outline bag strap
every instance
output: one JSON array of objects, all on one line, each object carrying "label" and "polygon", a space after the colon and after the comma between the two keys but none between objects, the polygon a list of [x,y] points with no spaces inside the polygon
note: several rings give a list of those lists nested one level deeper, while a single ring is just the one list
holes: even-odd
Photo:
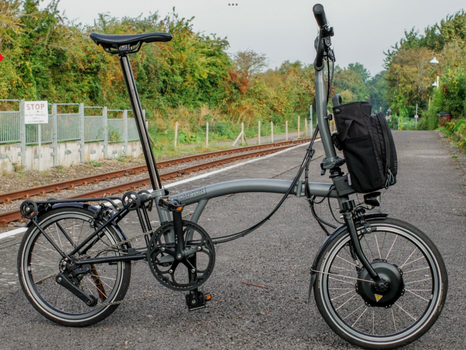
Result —
[{"label": "bag strap", "polygon": [[385,186],[387,189],[389,186],[391,181],[391,177],[392,177],[390,168],[391,150],[389,138],[389,130],[387,130],[388,126],[385,116],[383,112],[378,112],[376,115],[380,123],[382,131],[384,141],[385,145],[385,151],[386,155],[385,164],[385,171],[387,176],[387,180]]}]

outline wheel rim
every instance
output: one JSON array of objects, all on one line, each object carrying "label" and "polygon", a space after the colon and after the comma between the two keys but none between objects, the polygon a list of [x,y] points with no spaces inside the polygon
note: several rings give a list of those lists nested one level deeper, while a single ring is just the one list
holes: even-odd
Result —
[{"label": "wheel rim", "polygon": [[[23,283],[34,303],[46,316],[65,322],[84,322],[94,318],[110,307],[101,304],[114,301],[118,295],[122,284],[124,266],[121,262],[114,265],[104,264],[91,265],[91,272],[82,277],[80,287],[86,292],[95,296],[98,300],[98,304],[91,308],[66,289],[55,282],[55,277],[59,271],[59,265],[62,258],[37,228],[30,236],[25,245],[21,266]],[[91,226],[92,217],[83,213],[77,212],[63,212],[52,215],[43,220],[40,224],[44,230],[64,252],[68,253],[74,248],[61,231],[65,230],[75,245],[95,230]],[[87,253],[91,254],[116,243],[115,237],[108,230],[100,241]],[[114,255],[118,252],[100,252],[98,256]]]},{"label": "wheel rim", "polygon": [[334,323],[348,338],[374,344],[386,344],[402,342],[424,331],[424,327],[434,316],[439,305],[441,285],[440,270],[434,255],[429,247],[410,231],[395,225],[385,224],[381,225],[372,225],[377,229],[373,233],[361,235],[361,245],[367,257],[370,262],[383,259],[400,268],[403,274],[404,286],[403,294],[389,307],[378,307],[369,305],[357,291],[358,276],[349,251],[349,235],[343,235],[332,250],[322,266],[322,286],[320,290],[326,311]]}]

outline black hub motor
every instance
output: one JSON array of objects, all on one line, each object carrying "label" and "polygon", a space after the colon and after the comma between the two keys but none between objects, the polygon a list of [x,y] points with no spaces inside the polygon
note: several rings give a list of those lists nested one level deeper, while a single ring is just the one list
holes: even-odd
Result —
[{"label": "black hub motor", "polygon": [[402,272],[396,265],[388,263],[386,260],[376,259],[371,263],[371,265],[377,273],[381,280],[371,283],[362,281],[362,280],[369,281],[373,279],[365,268],[360,271],[358,278],[360,279],[356,284],[356,291],[365,301],[369,305],[376,307],[390,307],[405,293]]}]

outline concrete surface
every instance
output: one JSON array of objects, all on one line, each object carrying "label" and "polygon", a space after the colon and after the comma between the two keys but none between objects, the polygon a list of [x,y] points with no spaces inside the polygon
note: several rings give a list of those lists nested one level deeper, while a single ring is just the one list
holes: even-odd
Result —
[{"label": "concrete surface", "polygon": [[[131,284],[126,299],[138,298],[149,293],[161,293],[159,297],[130,302],[122,305],[106,320],[88,328],[65,328],[48,321],[34,310],[20,290],[16,275],[16,257],[20,236],[11,237],[0,241],[0,255],[2,260],[0,270],[0,349],[174,349],[348,349],[353,348],[330,330],[321,317],[313,300],[307,304],[310,265],[315,254],[326,237],[312,217],[305,199],[290,198],[268,223],[249,236],[236,241],[216,246],[217,257],[215,270],[203,290],[212,293],[213,299],[204,310],[187,312],[183,293],[170,293],[153,278],[147,265],[142,262],[134,263]],[[466,281],[462,272],[466,265],[466,207],[464,161],[462,157],[452,157],[453,151],[448,143],[436,132],[419,132],[403,131],[394,133],[397,146],[400,166],[397,184],[383,194],[381,211],[414,224],[427,233],[438,247],[444,258],[449,276],[449,291],[442,315],[428,333],[404,349],[464,349],[466,313]],[[233,233],[248,227],[264,218],[280,199],[280,195],[260,194],[238,194],[210,201],[199,223],[213,236]],[[184,185],[171,192],[184,191],[215,182],[241,178],[292,178],[303,157],[304,146],[276,157],[272,157]],[[320,177],[321,146],[319,142],[310,175],[314,181],[328,181],[327,177]],[[128,217],[123,224],[130,237],[137,234],[135,217]],[[324,215],[329,210],[325,201],[317,210]],[[266,289],[247,285],[242,282],[268,287]]]}]

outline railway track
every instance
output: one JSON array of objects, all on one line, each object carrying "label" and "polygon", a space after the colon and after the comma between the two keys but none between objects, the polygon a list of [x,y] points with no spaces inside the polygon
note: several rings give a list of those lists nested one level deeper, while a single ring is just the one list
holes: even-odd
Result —
[{"label": "railway track", "polygon": [[[256,157],[276,152],[293,146],[300,143],[307,142],[307,139],[288,141],[265,145],[260,145],[207,153],[157,163],[159,169],[194,161],[238,153],[242,153],[230,157],[212,161],[176,170],[166,173],[160,175],[161,180],[167,180],[192,173],[244,159]],[[127,175],[132,175],[147,171],[147,166],[140,166],[132,168],[126,169],[103,174],[36,187],[20,191],[11,192],[0,194],[0,203],[9,202],[20,199],[26,199],[34,196],[66,189],[72,189],[78,186],[86,185],[97,182],[104,181]],[[138,180],[132,181],[114,186],[102,188],[97,190],[66,198],[68,199],[79,198],[88,198],[101,197],[149,186],[150,182],[150,178],[145,178]],[[18,210],[0,213],[0,225],[4,226],[11,222],[18,221],[22,219],[21,215]]]}]

